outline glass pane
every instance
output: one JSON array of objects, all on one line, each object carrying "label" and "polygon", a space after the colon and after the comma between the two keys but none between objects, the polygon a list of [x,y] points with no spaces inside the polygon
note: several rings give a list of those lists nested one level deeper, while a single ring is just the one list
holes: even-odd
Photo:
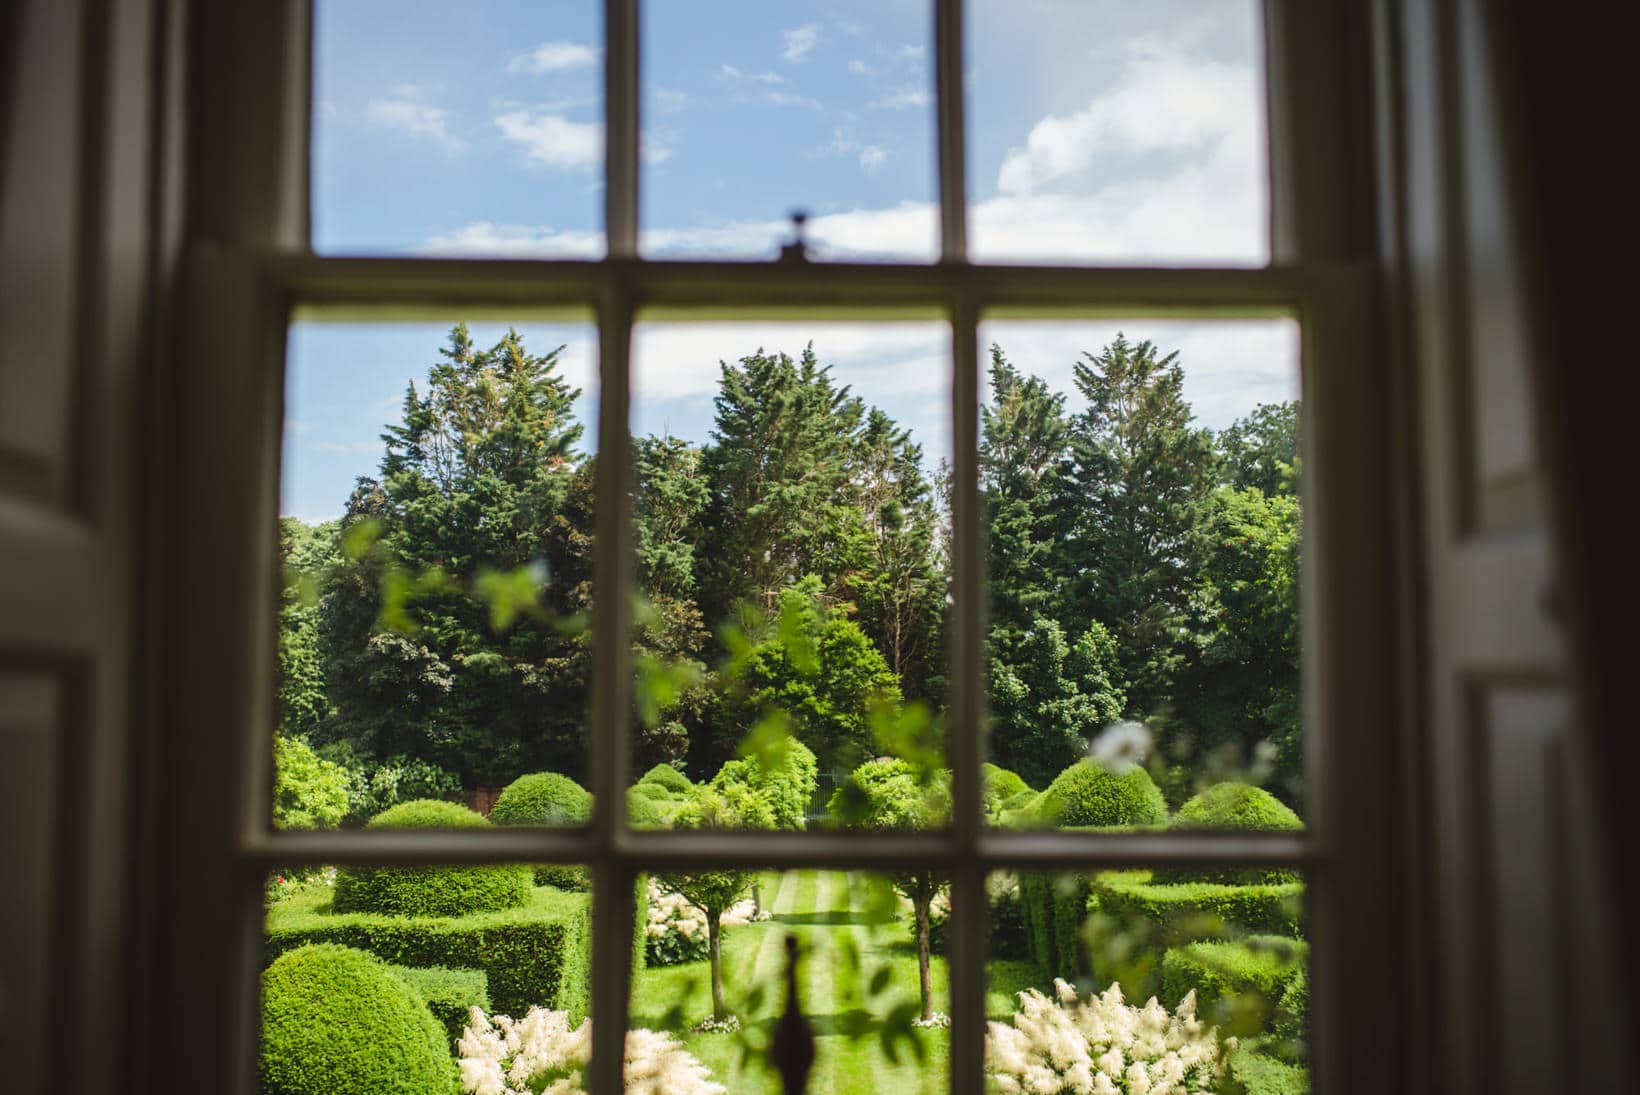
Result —
[{"label": "glass pane", "polygon": [[502,864],[385,868],[331,867],[274,872],[267,882],[264,967],[261,977],[260,1090],[321,1095],[346,1091],[467,1092],[512,1090],[485,1086],[502,1051],[495,1033],[517,1020],[530,1029],[572,1031],[584,1023],[590,997],[591,912],[579,866]]},{"label": "glass pane", "polygon": [[968,0],[970,250],[981,260],[1095,263],[1262,265],[1269,257],[1268,171],[1261,6],[1251,0],[1171,0],[1143,5],[1107,0]]},{"label": "glass pane", "polygon": [[379,253],[432,255],[599,257],[605,252],[602,206],[604,142],[601,4],[588,0],[564,0],[548,5],[516,2],[463,5],[441,0],[318,0],[314,14],[312,245],[321,254]]},{"label": "glass pane", "polygon": [[1064,874],[997,872],[988,879],[990,937],[987,1072],[991,1080],[1024,1084],[1007,1090],[1067,1090],[1102,1092],[1144,1090],[1294,1093],[1309,1091],[1308,948],[1302,913],[1304,885],[1294,872],[1256,868],[1183,870],[1175,868]]},{"label": "glass pane", "polygon": [[[629,1053],[642,1032],[658,1032],[680,1045],[711,1078],[732,1092],[780,1092],[781,1030],[807,1027],[814,1055],[807,1091],[945,1092],[949,1061],[947,976],[943,926],[949,903],[943,880],[932,874],[888,876],[834,870],[655,876],[649,896],[645,967],[634,977],[630,1009]],[[711,958],[710,909],[719,909],[718,961]],[[917,924],[928,925],[920,948]],[[629,1059],[628,1083],[638,1079]],[[790,1007],[793,975],[797,1008]],[[795,945],[795,968],[787,955]]]},{"label": "glass pane", "polygon": [[943,759],[950,402],[948,329],[936,324],[641,324],[634,339],[633,400],[638,578],[633,794],[655,805],[643,824],[693,828],[914,827],[945,824],[950,787]]},{"label": "glass pane", "polygon": [[770,5],[749,0],[671,1],[643,5],[642,252],[649,257],[719,257],[773,259],[791,235],[788,217],[795,209],[807,212],[811,259],[931,261],[937,252],[930,12],[926,3],[884,5],[852,1]]},{"label": "glass pane", "polygon": [[[595,375],[595,334],[583,325],[511,327],[455,324],[297,324],[289,330],[280,537],[284,584],[278,619],[278,700],[273,825],[278,828],[585,823],[591,803],[585,791],[593,473],[594,401],[584,393]],[[407,817],[393,810],[421,799],[457,806]]]},{"label": "glass pane", "polygon": [[1006,826],[1295,829],[1303,804],[1297,592],[1300,548],[1298,328],[1291,321],[1167,322],[1141,320],[1124,323],[985,323],[980,462],[990,604],[986,649],[990,722],[985,808],[992,823]]}]

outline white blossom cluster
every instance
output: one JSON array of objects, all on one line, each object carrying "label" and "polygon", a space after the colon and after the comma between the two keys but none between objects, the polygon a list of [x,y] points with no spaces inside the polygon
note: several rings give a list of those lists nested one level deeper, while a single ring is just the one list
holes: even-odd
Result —
[{"label": "white blossom cluster", "polygon": [[[690,940],[705,939],[707,935],[707,922],[705,913],[681,895],[664,889],[653,878],[648,883],[648,910],[645,932],[650,938],[658,938],[674,932]],[[754,916],[754,903],[748,898],[734,904],[722,914],[720,921],[722,927],[735,926],[769,918],[767,911]]]},{"label": "white blossom cluster", "polygon": [[1013,1025],[988,1023],[987,1072],[1001,1092],[1022,1095],[1179,1095],[1210,1090],[1223,1071],[1223,1054],[1236,1046],[1235,1038],[1220,1040],[1216,1028],[1205,1028],[1195,1014],[1195,993],[1190,991],[1171,1015],[1153,997],[1142,1007],[1127,1006],[1118,983],[1084,1002],[1066,981],[1055,979],[1058,1002],[1033,989],[1019,994],[1022,1009],[1013,1016]]},{"label": "white blossom cluster", "polygon": [[[468,1024],[457,1044],[462,1091],[470,1095],[580,1095],[586,1091],[584,1074],[591,1048],[590,1019],[571,1029],[565,1012],[535,1007],[518,1021],[503,1015],[488,1016],[476,1006],[471,1010]],[[726,1089],[711,1080],[710,1072],[669,1034],[636,1028],[626,1033],[624,1066],[625,1090],[643,1095],[724,1095]]]}]

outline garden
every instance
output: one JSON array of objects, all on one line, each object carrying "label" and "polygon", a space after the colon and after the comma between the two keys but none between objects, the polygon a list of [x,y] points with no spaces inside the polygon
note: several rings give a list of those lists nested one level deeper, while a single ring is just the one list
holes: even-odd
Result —
[{"label": "garden", "polygon": [[[947,1082],[947,880],[938,872],[699,870],[638,876],[631,925],[593,925],[586,868],[563,864],[341,865],[278,873],[267,882],[260,1077],[266,1095],[577,1092],[585,1088],[592,932],[630,932],[633,962],[625,1068],[629,1091],[779,1091],[771,1051],[782,1016],[806,1016],[816,1052],[810,1091],[943,1090]],[[1084,412],[993,350],[980,458],[991,603],[985,643],[990,762],[982,773],[987,824],[1097,831],[1301,831],[1303,798],[1297,704],[1297,404],[1264,405],[1219,434],[1192,426],[1176,356],[1120,338],[1075,367]],[[838,382],[810,347],[798,358],[760,352],[724,365],[711,443],[636,437],[633,783],[619,805],[632,827],[697,830],[909,832],[951,822],[944,659],[950,562],[949,467],[932,468],[909,432]],[[586,825],[595,807],[585,781],[593,473],[555,353],[530,355],[515,332],[482,349],[461,326],[387,432],[378,476],[361,478],[338,522],[281,521],[280,691],[272,823],[277,828],[468,829]],[[1307,970],[1302,878],[1288,869],[1173,867],[994,875],[987,880],[987,1082],[999,1092],[1307,1092]]]}]

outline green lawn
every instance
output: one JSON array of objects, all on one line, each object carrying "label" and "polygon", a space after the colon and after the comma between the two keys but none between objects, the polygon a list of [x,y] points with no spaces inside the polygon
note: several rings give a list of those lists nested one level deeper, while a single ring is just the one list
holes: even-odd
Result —
[{"label": "green lawn", "polygon": [[[897,1007],[917,1005],[917,962],[905,919],[874,923],[867,911],[869,893],[861,878],[842,872],[796,871],[764,876],[762,900],[774,919],[726,930],[723,942],[725,995],[747,1028],[742,1035],[692,1033],[689,1028],[710,1013],[709,969],[707,962],[643,971],[636,977],[631,1004],[632,1026],[673,1031],[731,1092],[779,1092],[779,1085],[756,1056],[746,1059],[747,1046],[761,1046],[782,1009],[784,936],[795,933],[802,947],[799,974],[803,1009],[816,1027],[818,1056],[809,1092],[819,1095],[878,1090],[901,1095],[946,1090],[948,1031],[917,1031],[924,1060],[903,1040],[895,1046],[898,1062],[891,1061],[881,1041],[882,1019]],[[1014,1011],[1013,993],[1037,982],[1037,971],[1029,963],[993,962],[986,1010],[1000,1020]],[[932,969],[935,1010],[948,1011],[946,962],[936,955]]]}]

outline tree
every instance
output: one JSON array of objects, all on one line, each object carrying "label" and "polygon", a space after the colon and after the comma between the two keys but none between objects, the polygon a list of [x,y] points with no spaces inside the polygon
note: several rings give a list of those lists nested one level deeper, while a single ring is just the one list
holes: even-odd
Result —
[{"label": "tree", "polygon": [[276,735],[274,739],[275,781],[272,804],[272,824],[279,829],[335,828],[347,816],[349,804],[349,774],[343,767],[320,758],[306,742],[299,738]]},{"label": "tree", "polygon": [[722,693],[718,706],[717,747],[725,753],[736,750],[752,731],[772,715],[788,720],[792,735],[810,748],[825,767],[846,767],[869,755],[873,742],[871,715],[878,705],[900,701],[899,681],[862,629],[826,602],[818,577],[811,576],[780,593],[777,612],[765,636],[733,657],[722,671]]},{"label": "tree", "polygon": [[584,769],[584,712],[588,653],[585,630],[565,625],[583,616],[590,599],[592,468],[575,450],[583,429],[571,412],[578,393],[558,373],[558,351],[532,356],[512,329],[489,349],[479,349],[459,324],[429,374],[425,396],[410,385],[399,423],[386,427],[379,480],[361,480],[344,519],[342,537],[350,549],[327,585],[323,613],[331,657],[330,691],[338,712],[326,734],[351,740],[371,753],[418,755],[459,771],[467,785],[500,782],[522,770],[547,769],[576,773]]},{"label": "tree", "polygon": [[1255,487],[1268,496],[1297,494],[1300,459],[1300,434],[1301,404],[1296,400],[1282,403],[1260,404],[1246,417],[1239,419],[1219,435],[1218,443],[1226,481],[1238,489]]},{"label": "tree", "polygon": [[1113,633],[1130,709],[1153,716],[1171,706],[1174,680],[1184,656],[1187,615],[1193,582],[1189,567],[1194,527],[1212,484],[1215,457],[1209,432],[1192,426],[1191,410],[1182,395],[1183,372],[1176,352],[1163,355],[1150,341],[1130,343],[1120,334],[1100,354],[1085,353],[1073,370],[1074,383],[1088,407],[1072,420],[1062,523],[1072,575],[1066,619],[1099,620]]},{"label": "tree", "polygon": [[1016,645],[1014,658],[1007,662],[993,652],[990,669],[993,750],[1001,764],[1013,768],[1031,785],[1042,785],[1086,752],[1089,739],[1102,727],[1120,718],[1126,698],[1113,680],[1117,661],[1114,641],[1103,626],[1095,621],[1071,644],[1059,623],[1045,617],[1036,617],[1030,630]]},{"label": "tree", "polygon": [[[713,1008],[713,1019],[721,1021],[729,1017],[723,986],[721,957],[721,915],[741,897],[756,878],[754,871],[729,869],[666,874],[660,878],[661,884],[700,908],[707,920]],[[720,787],[697,783],[672,819],[673,830],[704,831],[768,830],[774,827],[774,815],[765,796],[742,782],[729,782]]]},{"label": "tree", "polygon": [[[950,772],[941,769],[926,774],[907,761],[896,758],[879,758],[858,766],[833,793],[827,811],[853,829],[878,832],[917,831],[949,824],[951,811]],[[949,881],[943,873],[931,868],[919,868],[893,873],[893,884],[913,905],[918,960],[921,1019],[927,1021],[933,1018],[931,974],[931,903]]]},{"label": "tree", "polygon": [[339,559],[339,522],[332,521],[310,526],[295,518],[283,517],[279,524],[279,545],[284,578],[278,615],[278,706],[280,731],[287,735],[312,734],[331,713],[331,704],[325,690],[325,658],[320,627],[319,590],[326,573]]}]

